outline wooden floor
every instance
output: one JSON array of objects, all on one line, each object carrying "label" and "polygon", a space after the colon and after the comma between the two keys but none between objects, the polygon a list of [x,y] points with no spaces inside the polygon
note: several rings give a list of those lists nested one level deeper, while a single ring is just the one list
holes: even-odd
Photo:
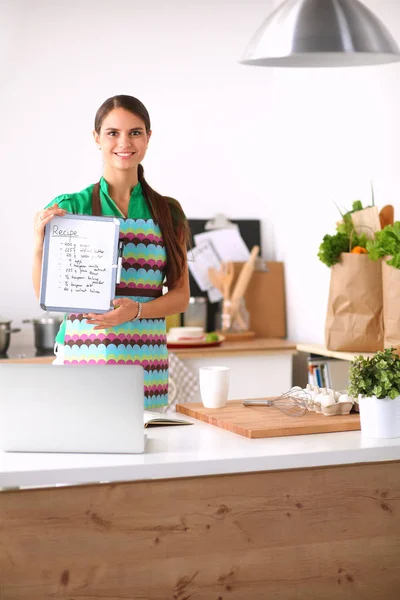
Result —
[{"label": "wooden floor", "polygon": [[160,600],[398,600],[400,596],[400,461],[368,465],[155,481],[4,492],[0,493],[0,600],[43,600],[58,598],[73,600],[105,599]]}]

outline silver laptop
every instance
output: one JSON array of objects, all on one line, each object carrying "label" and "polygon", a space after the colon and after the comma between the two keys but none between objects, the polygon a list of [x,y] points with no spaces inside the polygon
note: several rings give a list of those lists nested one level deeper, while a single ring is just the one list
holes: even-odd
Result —
[{"label": "silver laptop", "polygon": [[77,365],[65,366],[5,363],[0,363],[0,449],[9,452],[140,453],[144,451],[144,373],[142,366],[126,365]]}]

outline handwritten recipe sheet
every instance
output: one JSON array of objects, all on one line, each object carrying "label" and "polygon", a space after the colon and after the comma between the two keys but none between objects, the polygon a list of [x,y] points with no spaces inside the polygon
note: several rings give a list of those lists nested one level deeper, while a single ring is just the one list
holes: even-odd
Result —
[{"label": "handwritten recipe sheet", "polygon": [[117,271],[119,220],[111,217],[93,217],[69,214],[62,217],[56,217],[46,226],[43,257],[40,302],[43,309],[47,310],[67,312],[104,312],[110,310],[111,302],[114,297]]}]

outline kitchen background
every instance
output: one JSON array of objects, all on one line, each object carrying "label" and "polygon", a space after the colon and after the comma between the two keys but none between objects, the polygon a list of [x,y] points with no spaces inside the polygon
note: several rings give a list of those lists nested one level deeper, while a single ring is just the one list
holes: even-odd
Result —
[{"label": "kitchen background", "polygon": [[[144,165],[148,182],[162,193],[178,198],[190,218],[210,218],[220,211],[232,218],[261,218],[263,258],[284,261],[286,280],[288,336],[291,340],[322,343],[330,272],[315,256],[324,233],[333,233],[333,224],[339,216],[335,203],[348,210],[355,198],[370,203],[370,183],[373,179],[377,206],[393,203],[399,219],[400,204],[400,64],[354,69],[312,70],[283,70],[247,67],[238,62],[254,32],[278,2],[176,0],[172,3],[153,0],[121,0],[113,6],[102,0],[1,0],[0,5],[1,144],[2,194],[0,250],[0,317],[20,327],[23,319],[41,314],[31,284],[32,225],[34,213],[59,194],[81,190],[101,176],[101,161],[92,139],[93,118],[98,107],[109,96],[122,93],[136,96],[146,104],[152,119],[153,135]],[[380,17],[400,43],[400,4],[394,0],[365,0],[365,4]],[[22,325],[22,332],[12,337],[12,344],[22,345],[33,341],[32,325]]]}]

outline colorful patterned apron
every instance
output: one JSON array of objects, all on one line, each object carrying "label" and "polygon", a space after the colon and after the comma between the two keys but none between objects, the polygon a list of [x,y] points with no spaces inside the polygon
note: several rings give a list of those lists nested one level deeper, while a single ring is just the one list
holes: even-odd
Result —
[{"label": "colorful patterned apron", "polygon": [[[69,314],[67,318],[64,345],[64,364],[79,364],[120,365],[135,364],[143,365],[144,371],[145,393],[144,403],[146,409],[157,408],[168,404],[168,354],[166,342],[165,318],[151,319],[140,319],[107,329],[94,331],[94,326],[88,324],[82,314]],[[166,253],[160,228],[152,219],[121,219],[119,240],[124,243],[124,247],[121,280],[116,289],[116,296],[124,296],[144,303],[161,296],[166,264]],[[92,215],[97,216],[102,215],[99,188],[96,183],[92,196]]]}]

